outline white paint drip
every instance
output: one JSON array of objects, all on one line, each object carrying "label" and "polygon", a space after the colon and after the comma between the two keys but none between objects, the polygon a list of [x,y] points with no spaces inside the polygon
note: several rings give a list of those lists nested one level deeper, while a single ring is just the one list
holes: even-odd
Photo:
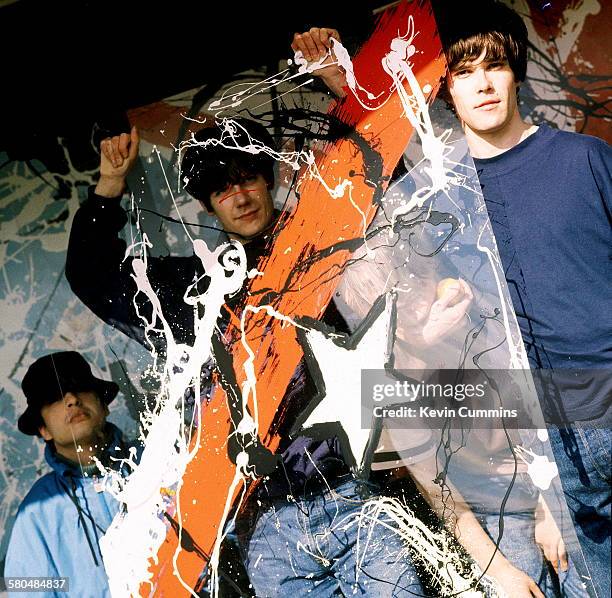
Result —
[{"label": "white paint drip", "polygon": [[[166,496],[174,494],[180,536],[180,491],[185,468],[195,452],[189,453],[182,418],[184,392],[192,385],[199,397],[199,370],[211,355],[210,339],[221,308],[226,298],[239,290],[246,276],[246,257],[241,244],[224,245],[211,252],[202,240],[193,240],[194,252],[200,259],[211,284],[205,293],[192,295],[198,280],[185,291],[184,301],[194,307],[195,339],[193,347],[175,341],[170,327],[163,313],[163,308],[147,277],[147,250],[151,245],[146,235],[142,235],[142,241],[134,242],[126,251],[125,259],[138,248],[141,254],[132,260],[133,276],[139,293],[145,296],[152,308],[151,319],[142,315],[134,296],[133,304],[144,325],[145,335],[152,347],[151,335],[161,333],[166,342],[166,360],[162,377],[162,390],[154,413],[149,412],[143,420],[148,431],[141,463],[124,484],[116,475],[108,486],[128,509],[117,517],[100,543],[113,597],[137,594],[140,583],[152,581],[148,571],[149,559],[154,558],[166,534],[166,526],[160,515],[171,506]],[[296,169],[306,164],[310,176],[319,180],[333,198],[343,197],[346,188],[352,188],[349,180],[330,188],[319,174],[312,151],[279,153],[249,136],[246,144],[241,146],[236,137],[240,124],[226,118],[222,122],[224,133],[221,140],[210,140],[201,145],[221,145],[226,148],[253,153],[264,152]],[[245,447],[256,438],[258,428],[255,377],[253,366],[254,355],[246,343],[244,331],[244,316],[250,311],[266,310],[268,314],[295,325],[292,321],[268,306],[257,308],[247,307],[241,320],[243,343],[250,356],[244,365],[247,378],[242,389],[243,416],[234,433],[242,435]],[[241,479],[248,475],[248,453],[242,452],[237,457],[236,472],[227,496],[225,508],[211,559],[211,585],[215,596],[218,592],[217,566],[225,521],[231,505],[231,499]],[[193,594],[192,590],[182,579],[177,567],[178,547],[174,555],[174,573],[185,589]],[[250,399],[253,403],[254,418],[249,415],[246,406]],[[198,143],[193,139],[180,146],[179,151]],[[198,317],[198,306],[204,307],[204,317]],[[256,271],[249,272],[249,277],[262,274]],[[200,428],[195,446],[199,445]]]},{"label": "white paint drip", "polygon": [[523,343],[513,335],[510,327],[507,303],[504,290],[499,273],[501,270],[501,266],[498,256],[489,248],[482,243],[482,238],[485,231],[487,231],[495,244],[495,242],[488,223],[479,232],[477,243],[477,248],[487,256],[494,276],[499,297],[506,340],[508,345],[509,357],[509,369],[529,369],[529,364]]},{"label": "white paint drip", "polygon": [[515,451],[521,460],[527,464],[527,472],[536,487],[542,490],[548,490],[551,484],[552,480],[558,476],[558,468],[555,462],[550,460],[547,455],[538,455],[532,451],[519,445],[515,447]]},{"label": "white paint drip", "polygon": [[459,595],[466,598],[498,597],[503,596],[494,581],[486,577],[481,580],[481,584],[487,588],[486,594],[470,588],[482,573],[473,562],[469,573],[462,575],[467,569],[463,558],[455,549],[449,534],[444,530],[437,532],[432,531],[413,513],[411,509],[396,498],[382,496],[367,501],[362,508],[357,524],[367,533],[358,535],[356,550],[356,578],[358,578],[375,526],[382,526],[401,539],[405,549],[397,558],[408,555],[414,561],[419,562],[439,585],[442,595]]},{"label": "white paint drip", "polygon": [[[287,83],[300,76],[301,73],[290,74],[289,70],[286,69],[261,81],[251,82],[243,82],[233,85],[229,89],[224,91],[220,98],[212,101],[208,106],[208,110],[219,116],[225,111],[231,109],[235,109],[253,97],[260,95],[273,88],[277,88],[282,84]],[[291,89],[288,93],[292,92],[303,85],[310,83],[312,81],[308,81]]]},{"label": "white paint drip", "polygon": [[[416,52],[416,48],[412,43],[418,34],[415,30],[412,15],[408,21],[408,30],[405,36],[393,38],[389,51],[382,59],[382,66],[393,82],[392,88],[399,96],[404,108],[404,113],[417,133],[421,141],[423,155],[430,165],[423,167],[423,171],[432,183],[416,190],[406,204],[395,209],[392,216],[392,224],[401,216],[411,211],[416,207],[420,207],[437,193],[446,190],[455,177],[454,173],[444,165],[445,157],[452,151],[446,144],[452,130],[448,130],[438,137],[433,128],[424,91],[432,88],[429,84],[421,88],[413,72],[410,59]],[[387,99],[377,105],[371,105],[361,101],[359,92],[362,88],[355,78],[352,62],[349,55],[339,42],[333,40],[335,52],[339,63],[347,74],[347,83],[353,94],[365,109],[376,110],[383,106]],[[407,92],[404,86],[406,80],[412,93]]]},{"label": "white paint drip", "polygon": [[[305,165],[309,178],[318,180],[332,198],[337,199],[344,196],[346,189],[352,189],[352,182],[346,179],[332,186],[325,181],[318,168],[314,153],[310,150],[305,149],[301,151],[277,151],[267,146],[262,142],[254,138],[250,134],[238,121],[228,118],[223,118],[218,124],[222,131],[220,139],[209,139],[198,143],[194,136],[180,144],[179,149],[181,155],[187,148],[192,146],[213,147],[219,146],[226,149],[254,154],[265,153],[275,160],[284,163],[297,172]],[[179,172],[179,181],[188,180],[189,173]],[[238,135],[244,136],[247,140],[243,146],[239,141]],[[351,203],[355,205],[351,198]],[[181,159],[179,154],[179,163]]]},{"label": "white paint drip", "polygon": [[[247,342],[245,329],[246,317],[248,313],[259,313],[263,310],[270,316],[298,327],[303,328],[291,319],[275,310],[270,305],[256,306],[246,305],[241,315],[241,342],[248,354],[248,358],[244,362],[243,366],[246,376],[241,388],[241,410],[242,418],[237,424],[233,434],[240,435],[241,446],[245,449],[258,440],[258,410],[256,388],[256,377],[254,367],[255,354]],[[226,497],[223,515],[218,530],[210,561],[211,579],[210,584],[213,598],[219,595],[219,585],[218,568],[221,545],[225,537],[226,521],[232,505],[232,498],[237,488],[242,481],[247,478],[255,479],[254,475],[249,469],[249,454],[245,451],[241,451],[236,458],[236,468],[234,476]],[[244,498],[246,487],[244,487],[240,498],[235,510],[234,522]],[[247,408],[250,398],[252,401],[254,418],[250,415]]]},{"label": "white paint drip", "polygon": [[[151,577],[147,570],[149,556],[155,556],[157,548],[165,536],[165,525],[159,517],[164,508],[164,487],[177,485],[177,506],[180,522],[180,486],[184,469],[192,455],[187,453],[187,444],[180,439],[182,424],[175,407],[181,401],[185,389],[194,381],[199,385],[199,368],[210,355],[210,337],[218,312],[212,313],[224,303],[226,295],[233,294],[222,284],[227,282],[224,270],[211,275],[205,262],[213,266],[219,255],[194,241],[194,247],[211,279],[211,287],[204,295],[193,297],[185,293],[185,300],[195,306],[205,306],[205,315],[200,321],[196,316],[196,341],[193,347],[175,343],[157,298],[146,277],[146,256],[135,261],[134,277],[141,291],[153,305],[154,317],[147,324],[148,333],[160,324],[168,342],[168,358],[164,372],[164,394],[160,401],[159,414],[151,425],[144,454],[140,465],[117,496],[128,505],[127,513],[118,517],[103,540],[103,552],[114,596],[123,596]],[[385,56],[383,64],[401,98],[407,117],[419,135],[429,167],[423,169],[432,183],[416,191],[409,202],[394,212],[393,220],[421,205],[439,191],[444,191],[454,179],[444,166],[449,130],[439,137],[434,134],[423,92],[428,94],[427,87],[420,90],[408,59],[414,54],[414,27],[411,19],[408,35],[393,40],[390,53]],[[351,181],[345,180],[335,185],[326,183],[318,169],[312,151],[277,152],[250,137],[247,145],[240,145],[235,136],[239,123],[225,118],[221,123],[225,133],[220,141],[212,140],[199,144],[193,138],[181,144],[180,151],[191,145],[221,145],[227,148],[256,154],[262,151],[297,170],[306,165],[310,177],[318,180],[334,200],[343,197],[348,189],[348,197],[354,207]],[[245,436],[258,434],[257,405],[253,355],[246,343],[250,357],[245,366],[247,378],[242,387],[243,417],[236,432]],[[231,504],[231,498],[242,478],[248,474],[248,454],[244,451],[238,455],[235,475],[227,496],[224,515],[211,560],[214,593],[218,592],[216,568],[223,529]],[[359,85],[353,74],[350,58],[342,52],[342,46],[334,40],[334,48],[339,64],[345,68],[350,88],[357,97],[363,93],[370,102],[378,98]],[[230,103],[219,101],[211,103],[211,108],[221,110],[239,105],[254,90],[250,86],[246,93],[233,91]],[[398,506],[392,503],[393,499],[381,498],[372,503],[387,514],[393,511],[400,519]],[[423,559],[429,552],[430,542],[426,540],[417,551]],[[154,439],[166,456],[162,458],[150,445],[150,439]],[[354,452],[363,455],[364,441],[354,441]],[[323,350],[319,364],[336,363]],[[246,406],[251,397],[254,406],[253,417],[249,416]],[[266,80],[270,87],[292,77]],[[412,521],[409,533],[403,528],[401,533],[412,539],[414,528]],[[175,573],[187,591],[194,593],[181,579],[176,567],[175,553]],[[239,288],[246,275],[244,261],[242,267]],[[408,94],[402,85],[407,80],[413,95]],[[210,293],[216,280],[220,294]],[[266,306],[269,315],[285,318]],[[244,340],[244,313],[241,325]],[[347,395],[345,376],[343,396]],[[449,584],[455,584],[452,572]],[[371,356],[366,367],[372,367]],[[328,415],[320,421],[331,421]],[[369,357],[374,352],[368,347]]]},{"label": "white paint drip", "polygon": [[[126,506],[126,512],[118,514],[100,543],[113,597],[137,595],[141,583],[151,583],[151,574],[148,570],[150,558],[154,560],[168,530],[161,514],[168,508],[168,489],[176,488],[176,514],[180,522],[180,489],[185,468],[199,446],[201,430],[198,426],[194,450],[190,453],[182,416],[184,391],[193,386],[198,397],[201,366],[211,358],[211,340],[222,306],[228,298],[240,289],[246,276],[246,257],[243,246],[234,242],[222,245],[213,251],[209,250],[204,241],[197,239],[193,242],[194,254],[200,259],[210,283],[205,293],[192,295],[198,281],[194,282],[185,292],[184,301],[194,307],[194,345],[190,346],[175,341],[159,300],[151,286],[146,273],[146,253],[132,262],[138,292],[146,296],[153,309],[151,320],[144,318],[147,335],[157,326],[162,332],[166,342],[166,360],[162,375],[162,389],[158,398],[157,413],[150,423],[140,464],[123,484],[119,484],[117,473],[114,479],[115,497]],[[195,596],[189,585],[183,581],[176,565],[180,544],[174,556],[175,574],[185,589]],[[202,317],[198,316],[197,306],[204,306]],[[143,248],[149,244],[144,235]],[[179,537],[183,530],[179,525]]]},{"label": "white paint drip", "polygon": [[[109,345],[119,347],[126,343],[122,333],[107,328],[76,299],[72,297],[62,274],[62,268],[72,220],[80,204],[79,197],[84,184],[93,182],[95,169],[85,170],[75,164],[64,140],[59,137],[55,146],[66,166],[65,173],[51,172],[35,164],[31,167],[19,160],[8,160],[3,164],[0,207],[3,213],[0,259],[2,274],[0,285],[0,310],[2,321],[0,328],[0,343],[2,350],[0,369],[2,376],[4,429],[0,431],[0,449],[4,462],[0,469],[0,487],[2,491],[0,510],[0,529],[8,530],[22,499],[39,476],[50,470],[44,456],[45,445],[36,438],[26,438],[16,429],[16,417],[25,409],[25,400],[19,384],[27,368],[40,354],[61,350],[79,350],[96,370],[96,363],[105,361]],[[116,400],[111,406],[112,415],[120,419],[127,419],[125,404]],[[52,199],[52,191],[61,191],[61,197]],[[127,359],[129,369],[135,363]],[[53,299],[47,303],[52,291]],[[3,543],[5,549],[8,536]]]}]

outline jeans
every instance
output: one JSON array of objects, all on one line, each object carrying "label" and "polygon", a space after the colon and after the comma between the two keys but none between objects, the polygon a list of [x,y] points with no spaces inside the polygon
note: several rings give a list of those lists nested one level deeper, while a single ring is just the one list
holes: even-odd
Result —
[{"label": "jeans", "polygon": [[611,595],[610,572],[611,542],[611,432],[609,427],[599,427],[607,424],[610,417],[609,413],[598,420],[579,422],[568,428],[549,427],[550,441],[558,468],[562,485],[583,555],[576,555],[573,559],[583,576],[591,580],[598,598],[607,598]]},{"label": "jeans", "polygon": [[[544,595],[548,598],[559,598],[554,576],[554,571],[545,558],[542,549],[535,543],[535,511],[538,497],[538,493],[527,474],[519,473],[509,494],[503,514],[503,531],[499,544],[500,553],[513,565],[524,572],[536,582]],[[473,480],[473,486],[479,490],[467,490],[464,497],[471,503],[474,514],[492,541],[497,544],[500,533],[500,515],[499,508],[507,492],[511,482],[511,476],[489,476],[484,480]]]},{"label": "jeans", "polygon": [[258,598],[290,596],[294,598],[309,596],[327,598],[334,596],[406,597],[423,594],[423,590],[399,536],[389,527],[392,523],[383,519],[370,526],[369,522],[360,522],[359,518],[364,500],[363,489],[354,479],[332,490],[328,489],[302,498],[276,500],[262,507],[263,512],[258,514],[252,535],[246,541],[245,565]]},{"label": "jeans", "polygon": [[[468,474],[453,467],[451,471],[451,479],[459,488],[463,496],[481,525],[493,542],[497,543],[500,533],[499,518],[503,514],[503,531],[499,544],[500,553],[512,564],[533,579],[547,598],[588,598],[588,594],[584,589],[574,563],[570,559],[568,572],[560,572],[559,579],[535,539],[535,514],[540,492],[535,486],[527,473],[518,473],[511,489],[511,476],[503,475],[481,476],[474,473]],[[500,513],[502,501],[505,501],[503,513]]]},{"label": "jeans", "polygon": [[[546,559],[541,548],[536,544],[534,538],[535,528],[534,513],[505,513],[503,518],[504,524],[503,534],[499,546],[500,552],[516,567],[528,575],[535,581],[546,598],[588,598],[588,594],[581,583],[574,564],[570,558],[568,571],[560,573],[558,578],[550,564]],[[477,517],[481,524],[493,542],[497,542],[499,535],[499,514],[491,514]]]}]

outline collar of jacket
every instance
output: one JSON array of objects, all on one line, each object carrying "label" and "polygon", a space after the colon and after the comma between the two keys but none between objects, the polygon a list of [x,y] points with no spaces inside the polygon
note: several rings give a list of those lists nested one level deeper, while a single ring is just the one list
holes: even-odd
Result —
[{"label": "collar of jacket", "polygon": [[[91,477],[99,471],[95,464],[87,466],[81,468],[78,463],[74,463],[64,458],[57,454],[51,442],[47,442],[45,449],[45,458],[48,464],[56,474],[61,476],[84,477],[86,473],[87,477]],[[100,456],[100,460],[103,462],[107,461],[106,456],[110,454],[114,457],[127,456],[127,452],[121,429],[108,421],[106,425],[110,440]],[[114,449],[119,446],[120,452]]]}]

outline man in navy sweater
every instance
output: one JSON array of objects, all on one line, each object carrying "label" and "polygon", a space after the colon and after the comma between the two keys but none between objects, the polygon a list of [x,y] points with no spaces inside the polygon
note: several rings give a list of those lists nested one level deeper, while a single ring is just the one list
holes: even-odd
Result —
[{"label": "man in navy sweater", "polygon": [[[591,578],[599,596],[610,596],[610,539],[611,515],[610,468],[610,406],[612,394],[612,302],[611,221],[612,207],[611,148],[600,139],[525,123],[518,111],[518,88],[527,73],[527,30],[519,15],[496,1],[486,0],[468,12],[461,3],[436,2],[438,24],[448,62],[447,99],[461,122],[480,182],[531,367],[555,370],[571,380],[558,388],[556,402],[541,396],[561,480],[588,568],[583,574]],[[551,562],[560,557],[564,547],[544,547]]]}]

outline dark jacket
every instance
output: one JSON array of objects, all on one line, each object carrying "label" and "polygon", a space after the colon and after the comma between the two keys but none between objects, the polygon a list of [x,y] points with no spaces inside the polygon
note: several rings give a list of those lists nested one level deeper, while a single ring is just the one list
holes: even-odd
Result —
[{"label": "dark jacket", "polygon": [[[127,244],[118,235],[128,221],[126,213],[120,205],[119,198],[103,198],[92,192],[77,212],[73,222],[66,261],[66,276],[74,293],[101,319],[146,346],[142,319],[138,317],[134,304],[137,287],[132,277],[131,256],[126,254]],[[197,279],[202,279],[196,292],[206,292],[206,281],[200,259],[193,255],[184,257],[147,257],[148,278],[161,304],[176,341],[193,344],[193,308],[183,301],[185,289]],[[320,479],[317,468],[328,478],[327,482],[349,470],[340,456],[340,450],[337,438],[315,441],[308,438],[298,438],[293,441],[285,437],[281,444],[284,468],[279,468],[267,485],[273,494],[287,495],[288,491],[299,492],[305,482],[315,476]],[[316,390],[302,361],[293,378],[290,388],[292,405],[298,403],[300,407],[311,399]],[[255,268],[268,240],[264,235],[244,245],[248,269]],[[340,332],[349,332],[346,323],[332,302],[322,319]],[[140,313],[148,317],[151,312],[147,301],[137,302]],[[238,304],[244,295],[240,293],[232,298],[230,308]],[[306,456],[305,449],[317,458],[315,464]]]}]

